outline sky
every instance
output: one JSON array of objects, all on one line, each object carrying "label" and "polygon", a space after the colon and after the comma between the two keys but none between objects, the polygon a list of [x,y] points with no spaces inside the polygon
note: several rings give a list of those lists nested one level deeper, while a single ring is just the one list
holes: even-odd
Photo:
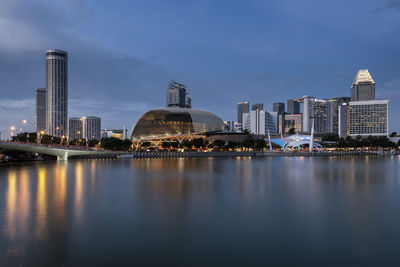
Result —
[{"label": "sky", "polygon": [[[45,50],[50,49],[60,49],[69,52],[69,117],[96,116],[102,117],[102,129],[122,128],[123,124],[130,130],[143,113],[153,108],[165,106],[168,83],[172,79],[185,84],[191,91],[193,108],[214,112],[224,120],[235,120],[237,115],[236,102],[264,103],[267,110],[272,110],[272,102],[285,102],[289,99],[309,95],[319,98],[349,96],[351,85],[358,70],[368,68],[376,84],[376,99],[390,99],[390,130],[400,132],[400,7],[400,0],[344,0],[328,1],[314,0],[290,1],[272,0],[268,1],[256,0],[184,0],[111,0],[107,1],[87,0],[0,0],[0,130],[3,139],[9,137],[11,125],[26,131],[33,131],[35,114],[35,87],[45,87]],[[25,125],[21,124],[23,119],[29,122]]]}]

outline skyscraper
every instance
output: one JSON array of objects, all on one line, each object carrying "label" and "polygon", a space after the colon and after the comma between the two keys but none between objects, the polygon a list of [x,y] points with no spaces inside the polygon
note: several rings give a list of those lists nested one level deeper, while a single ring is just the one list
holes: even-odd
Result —
[{"label": "skyscraper", "polygon": [[59,50],[52,49],[46,51],[46,107],[46,133],[52,136],[62,137],[67,135],[68,113],[68,56],[67,52]]},{"label": "skyscraper", "polygon": [[333,132],[332,127],[332,102],[328,100],[326,100],[314,99],[313,103],[312,104],[312,116],[311,116],[314,120],[314,132],[317,133],[331,133]]},{"label": "skyscraper", "polygon": [[282,114],[284,111],[285,113],[285,104],[280,102],[275,102],[277,103],[273,103],[273,111],[276,112],[277,112],[278,116]]},{"label": "skyscraper", "polygon": [[253,104],[252,107],[252,111],[257,110],[264,110],[264,104],[260,103],[256,103],[258,104]]},{"label": "skyscraper", "polygon": [[332,129],[332,133],[338,134],[339,126],[338,127],[339,120],[338,115],[339,111],[339,107],[344,103],[346,103],[350,102],[350,97],[335,97],[337,98],[333,98],[325,99],[331,102],[331,117]]},{"label": "skyscraper", "polygon": [[237,122],[241,124],[241,128],[243,129],[243,114],[245,113],[249,113],[249,102],[239,102],[237,105]]},{"label": "skyscraper", "polygon": [[82,120],[82,137],[89,140],[100,140],[101,132],[101,120],[99,117],[89,116],[88,117],[84,117],[80,120]]},{"label": "skyscraper", "polygon": [[39,133],[43,131],[46,131],[46,88],[36,88],[36,111],[35,122],[36,132]]},{"label": "skyscraper", "polygon": [[358,71],[356,76],[351,87],[351,101],[362,101],[375,100],[375,83],[372,77],[367,69],[362,69]]},{"label": "skyscraper", "polygon": [[314,97],[306,95],[299,99],[299,101],[303,102],[303,110],[302,114],[303,114],[302,120],[303,120],[302,124],[302,128],[303,132],[311,133],[312,120],[313,112],[313,102],[315,101],[315,97]]},{"label": "skyscraper", "polygon": [[[176,107],[183,108],[187,107],[186,90],[186,86],[173,80],[169,83],[169,84],[167,96],[167,107]],[[191,107],[191,99],[190,99],[188,105],[189,103]]]},{"label": "skyscraper", "polygon": [[298,99],[291,99],[287,100],[287,113],[290,114],[299,114],[300,112],[300,105],[298,101],[296,100]]},{"label": "skyscraper", "polygon": [[73,118],[69,118],[69,127],[68,125],[69,133],[69,138],[70,140],[83,138],[82,137],[82,121],[80,118],[72,117]]}]

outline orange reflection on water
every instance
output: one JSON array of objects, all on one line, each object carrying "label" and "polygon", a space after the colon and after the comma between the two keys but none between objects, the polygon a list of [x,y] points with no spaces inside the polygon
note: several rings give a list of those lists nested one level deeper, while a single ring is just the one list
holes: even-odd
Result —
[{"label": "orange reflection on water", "polygon": [[6,211],[5,215],[7,223],[7,226],[5,230],[6,234],[9,238],[10,241],[15,241],[16,237],[16,226],[17,228],[16,222],[16,218],[17,196],[17,174],[15,170],[10,170],[8,177],[7,195],[6,204]]},{"label": "orange reflection on water", "polygon": [[47,235],[47,202],[46,171],[45,167],[42,166],[38,168],[38,178],[36,206],[36,226],[35,233],[37,238],[40,239],[45,239]]},{"label": "orange reflection on water", "polygon": [[29,181],[30,177],[29,176],[28,170],[27,168],[23,168],[20,173],[19,185],[20,189],[17,198],[19,197],[20,198],[20,202],[18,206],[19,213],[20,215],[18,221],[19,219],[19,228],[20,226],[19,232],[22,236],[28,233],[28,225],[30,213],[30,194]]},{"label": "orange reflection on water", "polygon": [[82,179],[83,173],[82,165],[81,161],[78,161],[76,165],[75,172],[75,200],[74,204],[75,208],[74,207],[75,212],[75,216],[78,221],[81,219],[82,211],[82,204],[83,178]]},{"label": "orange reflection on water", "polygon": [[54,211],[55,217],[58,223],[61,227],[64,225],[65,221],[65,207],[66,193],[67,188],[66,183],[66,178],[67,180],[66,173],[67,171],[66,162],[59,162],[55,168],[54,169],[54,195],[53,193],[54,199]]}]

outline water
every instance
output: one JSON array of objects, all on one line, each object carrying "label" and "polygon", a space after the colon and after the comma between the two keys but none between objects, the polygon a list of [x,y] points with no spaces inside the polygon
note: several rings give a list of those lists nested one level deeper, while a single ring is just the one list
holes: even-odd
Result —
[{"label": "water", "polygon": [[400,265],[400,157],[382,158],[300,158],[231,158],[80,160],[29,163],[12,166],[0,166],[0,266],[27,265],[45,266],[50,265],[79,266],[124,265],[245,265],[269,264],[290,265]]}]

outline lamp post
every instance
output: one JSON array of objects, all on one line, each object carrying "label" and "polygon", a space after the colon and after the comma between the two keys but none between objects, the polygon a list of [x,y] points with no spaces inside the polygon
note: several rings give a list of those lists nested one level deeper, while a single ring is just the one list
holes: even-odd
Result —
[{"label": "lamp post", "polygon": [[40,131],[39,135],[39,139],[38,140],[41,145],[42,137],[45,133],[45,131],[41,130],[43,131]]},{"label": "lamp post", "polygon": [[14,137],[14,132],[16,128],[14,127],[16,126],[11,126],[10,129],[10,135],[9,140],[10,142],[13,135]]}]

